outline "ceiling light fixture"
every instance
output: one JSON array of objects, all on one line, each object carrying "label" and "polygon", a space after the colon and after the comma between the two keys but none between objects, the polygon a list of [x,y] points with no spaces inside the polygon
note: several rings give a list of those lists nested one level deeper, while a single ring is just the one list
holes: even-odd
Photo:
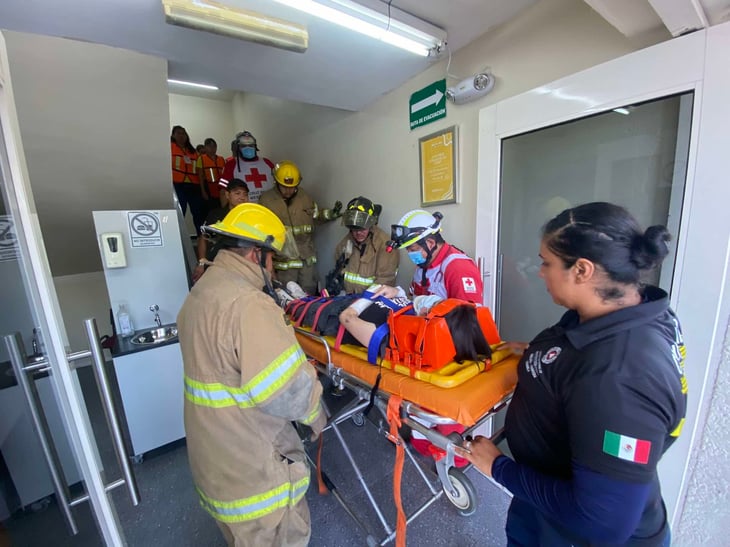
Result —
[{"label": "ceiling light fixture", "polygon": [[622,108],[616,108],[612,110],[615,112],[624,115],[629,115],[630,113],[630,111],[626,108],[620,107]]},{"label": "ceiling light fixture", "polygon": [[436,55],[445,47],[447,35],[445,31],[394,7],[388,7],[386,14],[349,0],[273,0],[280,3],[323,19],[354,31],[382,41],[410,52],[423,56]]},{"label": "ceiling light fixture", "polygon": [[251,11],[233,8],[212,0],[162,0],[163,9],[167,23],[183,27],[212,33],[271,46],[291,51],[302,53],[306,51],[308,46],[308,32],[304,26]]},{"label": "ceiling light fixture", "polygon": [[198,88],[210,90],[219,90],[219,87],[211,85],[185,81],[173,79],[167,79],[168,84],[180,85]]}]

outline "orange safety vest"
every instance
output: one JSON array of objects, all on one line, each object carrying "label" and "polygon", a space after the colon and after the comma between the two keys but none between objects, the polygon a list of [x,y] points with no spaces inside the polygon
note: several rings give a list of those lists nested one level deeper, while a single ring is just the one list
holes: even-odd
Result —
[{"label": "orange safety vest", "polygon": [[223,171],[225,164],[225,160],[220,156],[216,156],[215,159],[211,159],[207,154],[202,154],[199,159],[203,171],[203,175],[211,197],[218,198],[220,194],[220,188],[218,183]]},{"label": "orange safety vest", "polygon": [[188,183],[199,184],[199,179],[196,171],[197,153],[184,151],[175,143],[171,141],[171,157],[172,177],[173,183]]}]

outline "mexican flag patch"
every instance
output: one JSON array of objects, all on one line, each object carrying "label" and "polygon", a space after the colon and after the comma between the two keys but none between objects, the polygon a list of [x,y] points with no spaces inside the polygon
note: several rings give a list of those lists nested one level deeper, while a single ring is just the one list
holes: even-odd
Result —
[{"label": "mexican flag patch", "polygon": [[641,464],[647,464],[649,460],[649,456],[651,448],[651,442],[619,434],[612,431],[604,430],[603,452],[621,459]]}]

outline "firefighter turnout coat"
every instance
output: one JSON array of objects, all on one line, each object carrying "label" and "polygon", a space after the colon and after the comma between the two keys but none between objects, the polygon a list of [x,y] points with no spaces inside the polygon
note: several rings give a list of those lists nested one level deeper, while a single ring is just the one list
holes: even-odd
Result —
[{"label": "firefighter turnout coat", "polygon": [[320,210],[313,199],[303,190],[299,188],[296,194],[287,202],[282,196],[276,187],[262,193],[259,203],[274,212],[282,222],[293,235],[299,255],[298,257],[285,258],[280,256],[274,258],[274,269],[281,270],[301,269],[306,266],[313,266],[317,261],[313,234],[315,224],[330,220],[330,210]]},{"label": "firefighter turnout coat", "polygon": [[389,253],[385,250],[389,239],[387,234],[377,226],[373,226],[369,235],[361,245],[357,244],[349,233],[337,244],[335,251],[335,263],[344,255],[346,262],[342,270],[345,292],[349,294],[362,292],[375,283],[395,286],[400,254],[396,251]]},{"label": "firefighter turnout coat", "polygon": [[[231,251],[222,250],[204,276],[194,285],[179,314],[177,321],[184,364],[184,414],[189,462],[202,507],[217,520],[231,526],[254,522],[260,529],[275,530],[284,521],[288,511],[303,499],[311,478],[302,443],[291,422],[296,421],[308,425],[318,435],[326,420],[320,401],[322,389],[281,309],[262,290],[264,279],[260,266]],[[306,535],[300,532],[302,545],[309,541],[308,521]],[[291,540],[291,531],[283,531]]]}]

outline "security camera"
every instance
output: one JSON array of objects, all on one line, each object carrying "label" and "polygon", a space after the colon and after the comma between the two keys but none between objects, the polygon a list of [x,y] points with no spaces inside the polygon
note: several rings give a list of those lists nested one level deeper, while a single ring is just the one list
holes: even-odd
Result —
[{"label": "security camera", "polygon": [[463,80],[455,86],[447,88],[446,93],[446,98],[456,104],[463,104],[477,99],[489,93],[494,86],[495,80],[492,74],[485,72]]}]

